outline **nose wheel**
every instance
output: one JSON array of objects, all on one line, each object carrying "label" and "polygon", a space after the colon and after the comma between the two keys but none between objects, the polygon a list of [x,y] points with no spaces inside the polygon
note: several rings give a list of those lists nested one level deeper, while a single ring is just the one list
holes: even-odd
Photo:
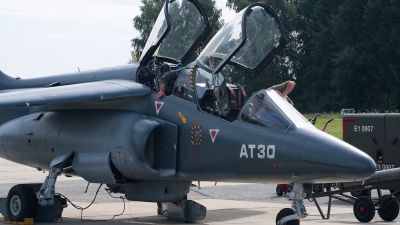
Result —
[{"label": "nose wheel", "polygon": [[31,186],[24,184],[19,184],[12,187],[8,194],[7,199],[6,207],[8,216],[11,220],[22,221],[26,218],[35,218],[38,210],[38,206],[37,201],[34,190]]},{"label": "nose wheel", "polygon": [[[276,219],[276,223],[277,225],[279,220],[280,222],[283,218],[296,214],[296,212],[291,208],[283,208],[277,215]],[[296,219],[294,220],[289,221],[282,223],[280,224],[282,225],[300,225],[300,220]]]}]

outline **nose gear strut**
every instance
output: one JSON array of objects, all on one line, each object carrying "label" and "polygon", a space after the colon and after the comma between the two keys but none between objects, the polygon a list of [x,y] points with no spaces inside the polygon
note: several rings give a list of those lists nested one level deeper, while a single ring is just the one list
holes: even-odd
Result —
[{"label": "nose gear strut", "polygon": [[[288,199],[292,199],[292,207],[294,210],[287,208],[281,210],[278,214],[276,219],[276,223],[277,225],[281,225],[285,224],[289,221],[298,221],[297,225],[298,223],[299,225],[299,220],[308,216],[308,214],[303,203],[304,198],[308,198],[311,193],[311,191],[312,185],[303,185],[303,183],[299,183],[295,182],[293,185],[293,187],[292,191],[287,194]],[[303,187],[306,186],[306,188]]]}]

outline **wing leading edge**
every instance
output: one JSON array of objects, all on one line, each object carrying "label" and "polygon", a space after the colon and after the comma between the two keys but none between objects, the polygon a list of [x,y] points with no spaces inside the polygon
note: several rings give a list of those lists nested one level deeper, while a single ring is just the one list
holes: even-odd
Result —
[{"label": "wing leading edge", "polygon": [[17,107],[36,106],[48,104],[68,103],[86,101],[99,101],[109,99],[114,99],[133,98],[145,96],[151,93],[151,90],[147,87],[141,84],[132,81],[124,80],[107,80],[103,81],[99,81],[62,86],[43,88],[39,88],[20,90],[0,94],[0,107]]}]

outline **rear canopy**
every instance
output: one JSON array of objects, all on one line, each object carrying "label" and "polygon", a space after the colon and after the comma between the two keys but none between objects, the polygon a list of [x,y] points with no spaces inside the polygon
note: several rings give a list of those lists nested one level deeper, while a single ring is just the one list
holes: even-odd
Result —
[{"label": "rear canopy", "polygon": [[262,71],[276,55],[284,47],[286,43],[282,26],[280,21],[277,15],[272,8],[262,3],[254,3],[241,11],[215,35],[196,60],[196,62],[207,68],[215,74],[221,71],[226,64],[230,64],[256,74]]}]

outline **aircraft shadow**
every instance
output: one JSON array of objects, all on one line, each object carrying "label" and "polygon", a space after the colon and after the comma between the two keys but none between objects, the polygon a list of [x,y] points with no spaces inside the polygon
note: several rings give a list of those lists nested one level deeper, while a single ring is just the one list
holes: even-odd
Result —
[{"label": "aircraft shadow", "polygon": [[[219,222],[227,222],[233,220],[266,214],[264,213],[266,212],[249,209],[243,209],[233,208],[231,209],[209,210],[205,219],[200,221],[197,221],[196,224],[205,224]],[[104,225],[111,224],[127,224],[125,223],[134,224],[141,224],[145,225],[152,224],[184,224],[184,222],[174,221],[168,219],[162,216],[155,215],[153,216],[149,216],[126,218],[119,218],[117,217],[113,220],[98,220],[92,216],[84,218],[83,219],[84,222],[97,222]],[[66,225],[73,224],[82,224],[81,218],[75,218],[63,217],[62,224]],[[48,225],[48,223],[35,222],[36,225]]]}]

